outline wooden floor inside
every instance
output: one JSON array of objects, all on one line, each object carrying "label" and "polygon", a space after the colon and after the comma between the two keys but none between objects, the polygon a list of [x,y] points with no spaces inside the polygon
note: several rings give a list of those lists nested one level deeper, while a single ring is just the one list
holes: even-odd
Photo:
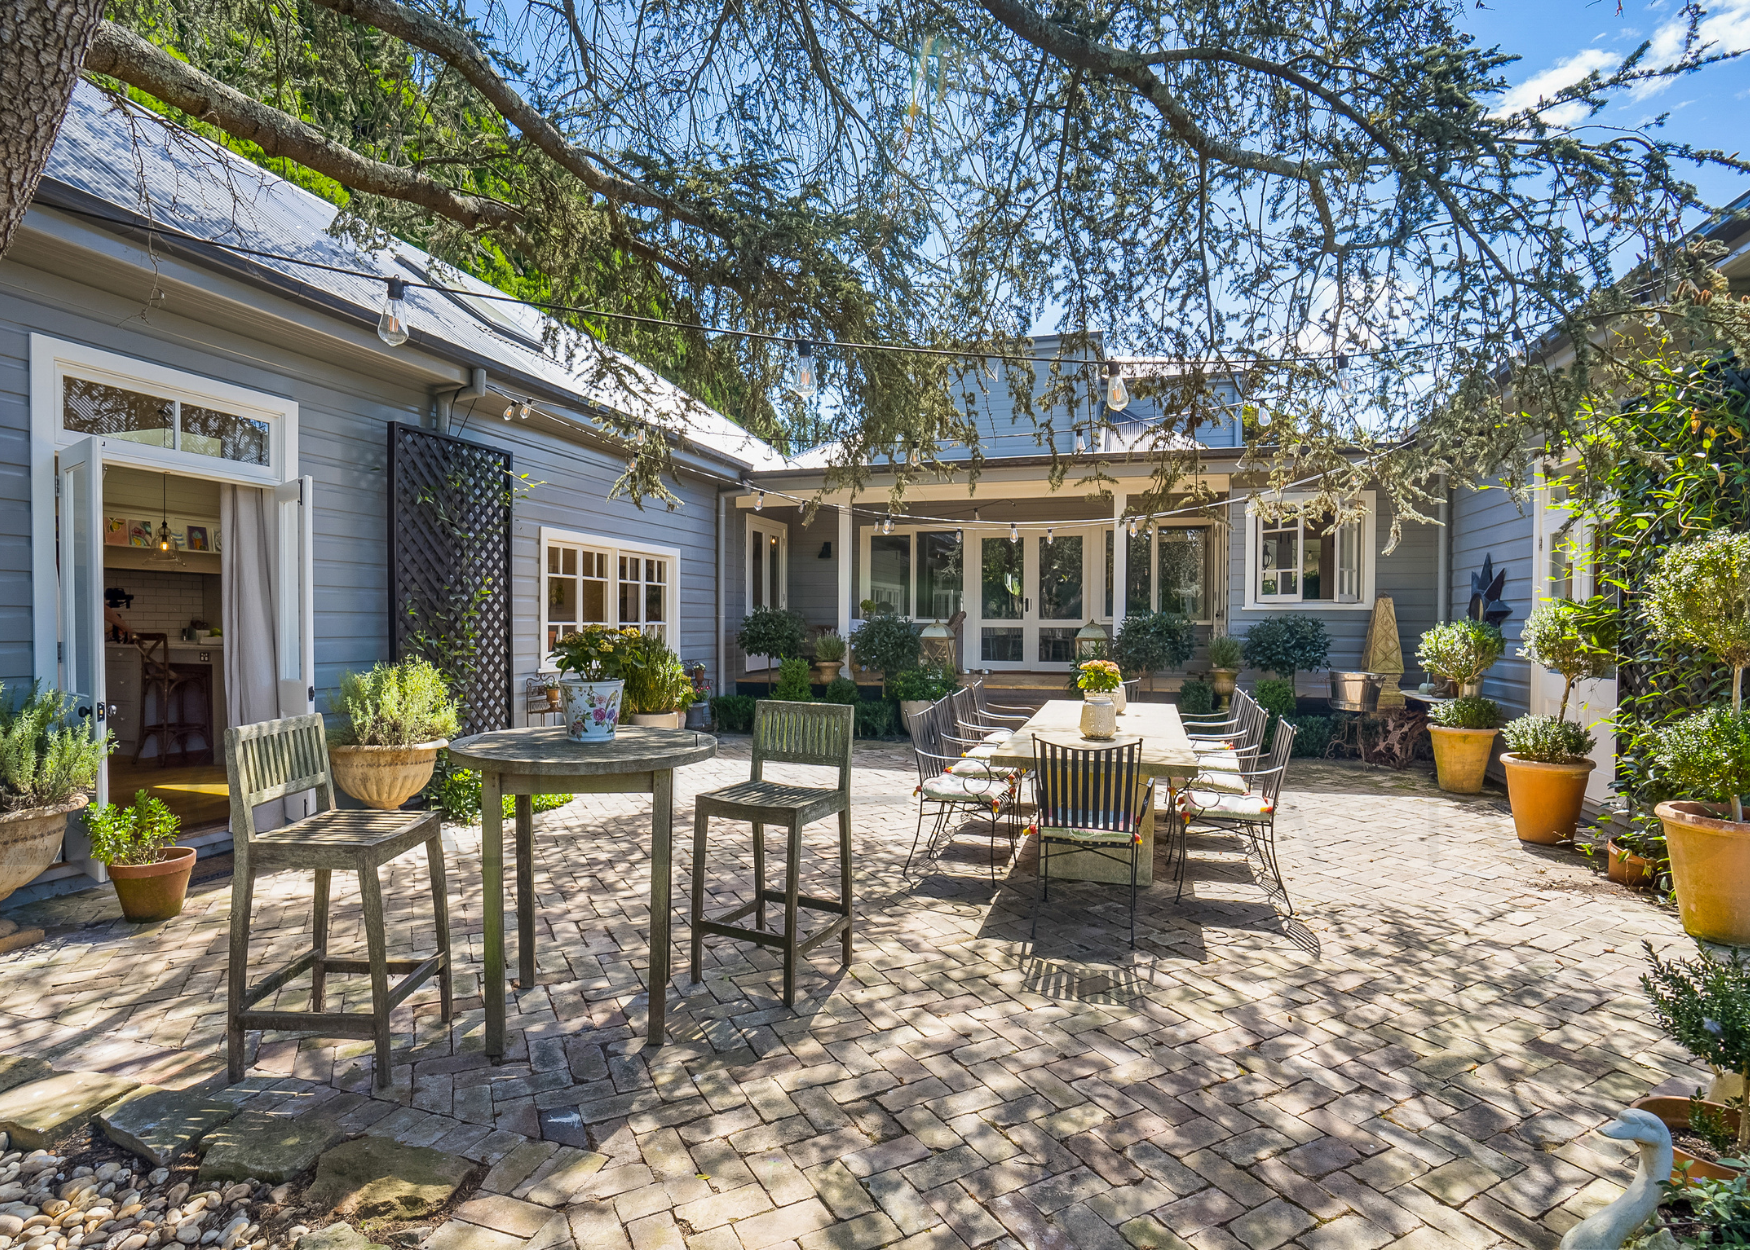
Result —
[{"label": "wooden floor inside", "polygon": [[174,754],[168,766],[160,768],[155,759],[146,759],[135,765],[125,757],[112,757],[109,763],[109,792],[112,803],[131,803],[138,790],[144,789],[165,803],[181,820],[184,835],[226,825],[229,819],[229,791],[224,766],[213,763],[182,764]]}]

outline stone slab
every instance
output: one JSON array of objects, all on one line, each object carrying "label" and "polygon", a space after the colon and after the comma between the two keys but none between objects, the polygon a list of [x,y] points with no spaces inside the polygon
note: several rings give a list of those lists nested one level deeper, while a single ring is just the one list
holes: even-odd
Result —
[{"label": "stone slab", "polygon": [[347,1142],[326,1151],[319,1159],[316,1178],[305,1196],[305,1204],[319,1211],[332,1211],[351,1218],[418,1219],[435,1211],[450,1199],[474,1168],[469,1161],[432,1149],[371,1137]]},{"label": "stone slab", "polygon": [[0,1092],[8,1091],[29,1082],[46,1079],[59,1074],[48,1062],[34,1057],[3,1055],[0,1059]]},{"label": "stone slab", "polygon": [[203,1157],[198,1174],[201,1181],[256,1179],[276,1184],[289,1180],[313,1167],[322,1153],[345,1138],[345,1132],[335,1120],[315,1113],[292,1119],[259,1111],[244,1111],[222,1126],[206,1134],[202,1140]]},{"label": "stone slab", "polygon": [[302,1235],[295,1244],[297,1250],[368,1250],[378,1244],[371,1241],[347,1223],[335,1223],[326,1228]]},{"label": "stone slab", "polygon": [[235,1104],[209,1095],[170,1090],[158,1090],[121,1100],[95,1117],[102,1132],[113,1142],[159,1166],[166,1166],[193,1147],[208,1133],[231,1120],[238,1113]]},{"label": "stone slab", "polygon": [[137,1081],[101,1073],[69,1072],[26,1083],[0,1094],[0,1131],[6,1132],[14,1149],[32,1150],[49,1146],[84,1126],[95,1113],[142,1087]]}]

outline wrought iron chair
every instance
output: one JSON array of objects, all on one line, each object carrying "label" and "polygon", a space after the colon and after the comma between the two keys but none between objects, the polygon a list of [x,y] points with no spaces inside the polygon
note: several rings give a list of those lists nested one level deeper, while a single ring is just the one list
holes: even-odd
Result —
[{"label": "wrought iron chair", "polygon": [[994,704],[988,702],[988,694],[982,677],[969,683],[967,688],[973,692],[974,703],[981,721],[991,724],[1000,730],[1011,726],[1017,729],[1033,716],[1034,711],[1023,706]]},{"label": "wrought iron chair", "polygon": [[1135,948],[1135,908],[1142,823],[1153,802],[1153,782],[1140,778],[1140,741],[1104,748],[1088,749],[1035,737],[1036,765],[1033,775],[1039,854],[1032,936],[1036,938],[1039,909],[1049,895],[1049,866],[1051,846],[1070,847],[1130,866],[1130,947]]},{"label": "wrought iron chair", "polygon": [[979,709],[976,691],[971,687],[963,686],[950,693],[947,697],[958,725],[960,735],[982,743],[999,744],[1008,740],[1017,730],[1001,724],[994,718],[988,716]]},{"label": "wrought iron chair", "polygon": [[[299,1030],[323,1037],[358,1038],[374,1042],[376,1087],[387,1088],[392,1074],[390,1013],[431,977],[438,977],[441,1019],[447,1023],[453,1016],[451,948],[439,813],[336,809],[322,716],[314,714],[226,729],[224,741],[229,786],[234,859],[227,986],[227,1062],[232,1083],[244,1079],[246,1031],[252,1029]],[[247,980],[253,887],[259,875],[285,869],[313,871],[312,948],[252,987]],[[384,908],[377,869],[423,843],[426,849],[438,952],[424,959],[388,959]],[[368,959],[335,959],[327,953],[331,874],[336,870],[357,872]],[[323,1011],[328,973],[369,973],[372,1005],[370,1012]],[[314,790],[316,812],[272,830],[257,832],[254,811],[258,805]],[[311,975],[310,1010],[254,1010],[255,1004],[275,994],[307,969]],[[408,974],[391,988],[389,973]]]},{"label": "wrought iron chair", "polygon": [[[852,869],[850,835],[850,796],[854,719],[851,705],[763,700],[756,704],[750,780],[696,796],[691,911],[691,980],[701,980],[703,938],[710,933],[775,948],[783,953],[783,1003],[794,1005],[796,959],[835,935],[841,937],[841,962],[848,967],[852,954]],[[752,822],[755,884],[753,900],[711,921],[704,917],[704,876],[710,820],[713,816]],[[836,813],[839,819],[840,891],[836,900],[800,893],[801,829]],[[837,768],[839,778],[834,788],[808,787],[765,780],[762,774],[766,763],[794,763]],[[767,890],[765,883],[765,824],[781,824],[787,828],[785,890]],[[798,908],[825,912],[836,917],[807,938],[798,937]],[[784,905],[782,932],[766,929],[766,904]],[[757,919],[755,929],[731,923],[751,914]]]},{"label": "wrought iron chair", "polygon": [[[962,740],[947,732],[956,725],[948,697],[913,715],[908,722],[918,774],[919,813],[914,840],[903,871],[908,875],[920,841],[926,815],[935,817],[930,838],[925,844],[926,858],[936,858],[936,845],[955,816],[976,813],[988,817],[990,824],[992,880],[995,879],[995,845],[998,819],[1006,808],[1012,811],[1019,784],[1009,772],[978,765],[959,748]],[[1011,831],[1011,850],[1015,840]]]},{"label": "wrought iron chair", "polygon": [[1293,906],[1281,874],[1275,848],[1274,821],[1279,796],[1296,731],[1292,723],[1278,721],[1271,747],[1259,766],[1242,770],[1245,786],[1244,793],[1232,793],[1215,787],[1224,777],[1201,774],[1179,794],[1178,838],[1180,843],[1176,900],[1182,896],[1189,828],[1192,824],[1245,834],[1292,915]]}]

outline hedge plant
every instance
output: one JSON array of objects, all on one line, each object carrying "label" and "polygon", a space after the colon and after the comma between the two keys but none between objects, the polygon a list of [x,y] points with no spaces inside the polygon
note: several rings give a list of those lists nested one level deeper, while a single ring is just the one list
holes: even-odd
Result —
[{"label": "hedge plant", "polygon": [[710,704],[714,722],[719,732],[736,733],[751,733],[756,701],[752,696],[738,695],[713,696]]},{"label": "hedge plant", "polygon": [[779,677],[775,687],[771,688],[770,697],[775,700],[807,702],[813,699],[810,677],[810,663],[806,658],[795,656],[782,660],[779,666]]},{"label": "hedge plant", "polygon": [[1182,717],[1203,716],[1211,714],[1215,710],[1216,696],[1213,686],[1200,680],[1188,680],[1183,682],[1178,693],[1177,706]]},{"label": "hedge plant", "polygon": [[1329,640],[1324,622],[1304,613],[1288,613],[1264,620],[1251,627],[1245,638],[1243,653],[1248,667],[1277,673],[1281,678],[1291,681],[1297,671],[1312,671],[1325,668],[1328,662]]},{"label": "hedge plant", "polygon": [[[745,615],[735,637],[736,644],[746,656],[758,655],[776,661],[802,654],[806,638],[806,627],[803,617],[795,611],[770,607],[760,607]],[[767,668],[768,692],[773,686],[773,670]]]}]

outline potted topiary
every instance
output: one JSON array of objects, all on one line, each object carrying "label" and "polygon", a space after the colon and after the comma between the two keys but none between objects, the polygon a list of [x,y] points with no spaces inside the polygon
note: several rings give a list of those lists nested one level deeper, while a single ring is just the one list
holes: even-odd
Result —
[{"label": "potted topiary", "polygon": [[602,624],[589,624],[579,631],[560,637],[551,656],[560,673],[568,739],[578,742],[607,742],[614,738],[621,713],[624,688],[620,667],[623,656],[642,636],[636,627],[619,628]]},{"label": "potted topiary", "polygon": [[958,678],[951,667],[942,665],[925,665],[896,672],[887,683],[887,694],[898,701],[901,714],[901,724],[909,727],[912,717],[958,688]]},{"label": "potted topiary", "polygon": [[174,846],[180,831],[180,819],[160,800],[139,789],[131,806],[105,804],[88,810],[84,821],[91,840],[91,856],[106,866],[126,920],[136,923],[166,920],[181,913],[197,853],[195,848]]},{"label": "potted topiary", "polygon": [[816,637],[814,675],[820,684],[829,684],[838,677],[844,660],[846,646],[844,638],[835,632],[827,631]]},{"label": "potted topiary", "polygon": [[35,687],[22,703],[0,702],[0,900],[47,870],[61,850],[68,815],[87,806],[87,793],[113,744],[113,738],[94,739],[84,725],[66,723],[71,701],[59,692]]},{"label": "potted topiary", "polygon": [[881,672],[884,696],[892,697],[887,685],[891,675],[918,667],[922,648],[920,630],[910,621],[891,613],[883,612],[865,620],[851,641],[851,655],[861,670]]},{"label": "potted topiary", "polygon": [[1167,611],[1135,613],[1124,618],[1112,644],[1111,657],[1123,671],[1135,676],[1146,676],[1152,694],[1154,673],[1161,669],[1179,667],[1192,657],[1195,645],[1193,624],[1183,617]]},{"label": "potted topiary", "polygon": [[1547,724],[1549,717],[1532,716],[1513,721],[1503,733],[1510,749],[1501,757],[1519,839],[1543,845],[1571,841],[1580,816],[1588,782],[1596,763],[1587,757],[1594,739],[1564,719],[1576,680],[1608,676],[1614,664],[1614,656],[1588,620],[1585,606],[1566,599],[1539,604],[1529,615],[1522,630],[1519,656],[1562,675],[1566,683],[1556,721],[1561,728]]},{"label": "potted topiary", "polygon": [[1505,653],[1505,641],[1498,627],[1467,618],[1438,624],[1422,635],[1416,657],[1425,670],[1454,684],[1459,697],[1480,694],[1484,673]]},{"label": "potted topiary", "polygon": [[[1715,1090],[1725,1083],[1741,1090],[1750,1075],[1750,964],[1706,957],[1661,961],[1649,943],[1644,943],[1652,968],[1639,979],[1659,1023],[1671,1037],[1716,1073]],[[1737,1105],[1701,1099],[1697,1098],[1647,1096],[1631,1104],[1660,1118],[1672,1132],[1677,1168],[1674,1179],[1735,1177],[1742,1169],[1735,1164],[1750,1152],[1750,1116],[1743,1115],[1742,1097],[1735,1098]]]},{"label": "potted topiary", "polygon": [[439,671],[427,660],[408,659],[393,663],[379,663],[366,673],[345,673],[332,706],[341,723],[329,736],[329,752],[334,784],[367,806],[392,811],[423,789],[432,776],[438,753],[459,730],[458,710]]},{"label": "potted topiary", "polygon": [[783,659],[801,655],[807,631],[803,619],[799,613],[785,609],[762,607],[755,609],[744,617],[735,637],[737,645],[746,656],[765,656],[768,661],[768,697],[771,691],[776,667]]},{"label": "potted topiary", "polygon": [[1646,616],[1654,634],[1668,644],[1709,654],[1732,670],[1731,709],[1709,708],[1663,729],[1655,736],[1655,756],[1675,790],[1697,797],[1660,803],[1654,808],[1665,829],[1673,882],[1684,927],[1692,936],[1734,945],[1750,945],[1750,823],[1745,823],[1741,797],[1750,791],[1750,722],[1742,709],[1742,672],[1750,663],[1750,534],[1720,532],[1666,550],[1646,587]]},{"label": "potted topiary", "polygon": [[1228,708],[1235,689],[1238,675],[1243,662],[1244,648],[1239,638],[1224,634],[1212,637],[1208,646],[1209,661],[1211,665],[1210,684],[1223,709]]},{"label": "potted topiary", "polygon": [[1288,613],[1261,621],[1247,632],[1243,649],[1245,663],[1252,668],[1271,672],[1292,683],[1298,671],[1313,671],[1327,667],[1329,645],[1328,634],[1322,621],[1303,613]]},{"label": "potted topiary", "polygon": [[1484,720],[1479,704],[1495,705],[1479,698],[1483,673],[1501,657],[1506,645],[1498,627],[1466,618],[1437,625],[1422,635],[1417,654],[1418,662],[1429,672],[1457,685],[1460,700],[1477,699],[1464,710],[1450,714],[1458,723],[1450,723],[1430,713],[1429,729],[1440,787],[1454,793],[1480,793],[1497,731],[1498,709]]},{"label": "potted topiary", "polygon": [[667,728],[680,728],[694,697],[693,685],[678,657],[659,636],[640,632],[638,637],[629,640],[619,653],[619,670],[623,684],[623,712],[634,725]]}]

